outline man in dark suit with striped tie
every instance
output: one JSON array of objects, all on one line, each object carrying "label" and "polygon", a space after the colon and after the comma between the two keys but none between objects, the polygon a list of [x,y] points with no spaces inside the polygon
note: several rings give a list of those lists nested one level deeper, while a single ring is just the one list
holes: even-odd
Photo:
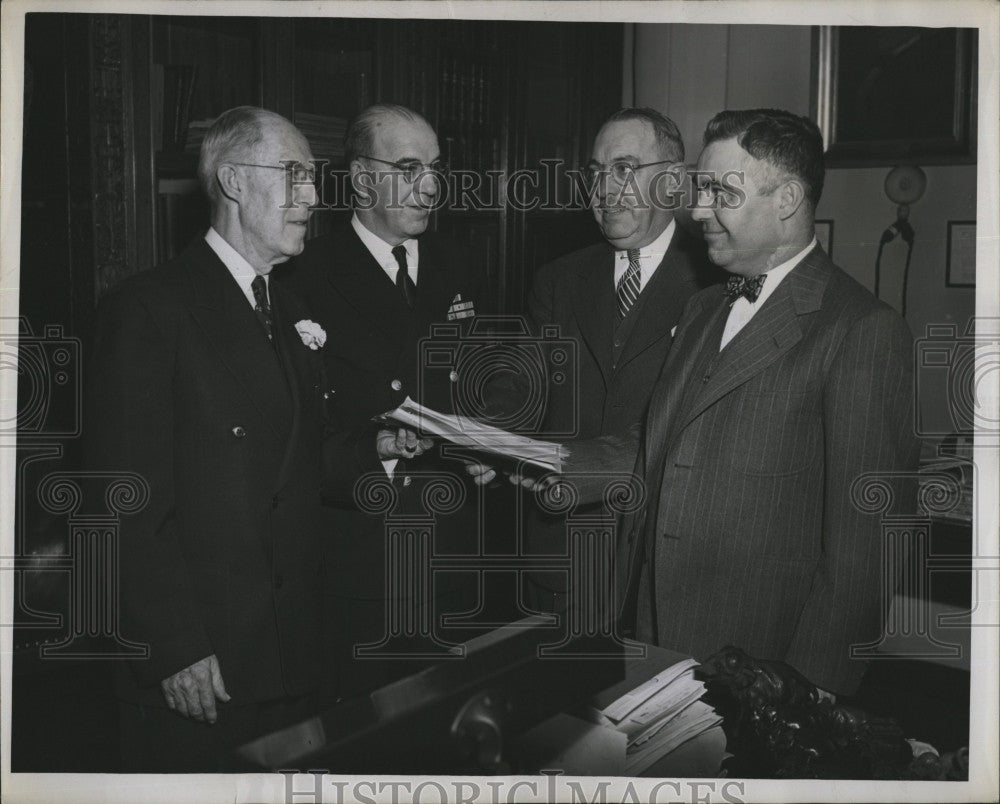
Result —
[{"label": "man in dark suit with striped tie", "polygon": [[[903,318],[834,264],[816,242],[813,223],[824,180],[822,136],[813,122],[781,110],[721,111],[708,125],[699,166],[695,219],[702,225],[711,259],[731,273],[730,282],[693,295],[679,323],[672,348],[651,399],[635,471],[646,483],[647,503],[623,522],[618,565],[622,623],[634,623],[637,638],[703,658],[730,643],[757,657],[784,660],[825,691],[853,694],[864,672],[864,662],[851,659],[850,646],[878,639],[882,607],[881,526],[878,516],[862,512],[853,501],[861,475],[914,470],[919,450],[911,419],[913,392],[911,335]],[[904,492],[897,499],[898,510],[907,514],[914,508]],[[577,452],[577,461],[603,461],[584,449]]]},{"label": "man in dark suit with striped tie", "polygon": [[[538,269],[529,298],[529,315],[537,332],[545,325],[558,325],[560,337],[576,342],[577,383],[550,382],[541,427],[543,434],[582,439],[625,432],[641,420],[685,303],[693,293],[720,279],[720,273],[708,261],[703,244],[676,223],[673,211],[680,204],[687,179],[681,134],[672,120],[651,108],[625,108],[608,117],[596,137],[587,171],[593,184],[592,211],[605,242],[573,252]],[[564,518],[533,509],[526,516],[527,549],[530,553],[565,554],[568,546]],[[566,574],[557,572],[538,572],[527,575],[526,588],[528,605],[548,611],[565,609]]]}]

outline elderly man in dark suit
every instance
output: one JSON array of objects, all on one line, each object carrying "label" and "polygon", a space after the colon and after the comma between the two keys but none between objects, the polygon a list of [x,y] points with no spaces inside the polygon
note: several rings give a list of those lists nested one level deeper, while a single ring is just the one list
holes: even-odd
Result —
[{"label": "elderly man in dark suit", "polygon": [[[344,145],[356,198],[352,220],[337,231],[308,242],[302,255],[287,265],[287,282],[307,302],[313,318],[326,329],[330,339],[323,353],[329,385],[325,390],[331,426],[348,435],[327,471],[342,479],[342,492],[329,495],[331,523],[344,536],[328,546],[328,588],[334,599],[335,650],[340,677],[336,695],[347,698],[417,670],[417,662],[406,659],[355,658],[355,646],[379,642],[387,633],[389,608],[405,591],[386,588],[385,516],[359,509],[352,488],[361,477],[389,476],[399,497],[392,515],[425,513],[422,492],[428,472],[464,478],[461,464],[427,455],[419,462],[378,452],[369,437],[354,437],[374,416],[393,409],[409,397],[438,410],[451,412],[455,372],[439,366],[424,366],[420,341],[431,336],[433,324],[453,326],[456,337],[483,307],[485,274],[470,251],[427,230],[445,170],[435,132],[420,114],[401,106],[379,103],[362,111],[349,126]],[[467,504],[456,515],[438,517],[434,549],[437,554],[474,550],[477,538],[474,510]],[[474,591],[474,578],[437,578],[435,615],[472,608],[475,601],[462,595]],[[378,443],[392,442],[394,433],[381,431]]]},{"label": "elderly man in dark suit", "polygon": [[914,470],[919,451],[911,420],[913,392],[911,334],[902,318],[834,264],[816,243],[813,222],[824,179],[822,138],[814,122],[781,110],[722,111],[709,123],[699,164],[696,220],[701,223],[711,259],[732,274],[727,285],[705,289],[690,300],[676,332],[674,344],[652,396],[635,471],[646,483],[647,504],[625,521],[619,567],[624,621],[636,621],[636,637],[702,658],[729,643],[758,657],[785,660],[825,691],[854,693],[865,666],[850,657],[850,646],[878,638],[881,610],[880,521],[854,505],[852,485],[863,474]]},{"label": "elderly man in dark suit", "polygon": [[242,107],[223,112],[204,137],[198,173],[211,202],[211,229],[172,261],[122,282],[103,299],[91,362],[91,411],[87,421],[92,467],[139,474],[149,486],[149,506],[121,522],[120,595],[122,632],[149,646],[149,658],[121,663],[117,689],[121,700],[122,770],[135,772],[220,771],[234,746],[310,713],[323,671],[315,642],[321,627],[321,539],[324,535],[320,496],[322,419],[320,351],[325,337],[296,297],[269,277],[273,266],[302,251],[314,193],[310,146],[289,121],[264,109]]},{"label": "elderly man in dark suit", "polygon": [[[537,331],[546,325],[558,324],[560,337],[577,343],[577,383],[550,383],[542,430],[547,435],[585,439],[627,432],[631,426],[641,421],[685,303],[698,290],[720,280],[720,274],[708,260],[702,243],[679,226],[673,212],[682,202],[686,177],[683,142],[675,123],[651,108],[625,108],[611,115],[596,135],[588,170],[594,189],[592,209],[605,243],[578,250],[538,269],[529,299],[529,314]],[[564,519],[532,508],[525,523],[529,553],[565,554],[568,550]],[[527,576],[528,604],[547,611],[562,611],[566,605],[566,573],[536,572]]]}]

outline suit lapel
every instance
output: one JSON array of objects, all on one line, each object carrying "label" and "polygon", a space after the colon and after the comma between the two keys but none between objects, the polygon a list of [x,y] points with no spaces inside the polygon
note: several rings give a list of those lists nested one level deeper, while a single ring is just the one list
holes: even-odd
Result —
[{"label": "suit lapel", "polygon": [[[404,336],[412,321],[413,311],[405,304],[396,288],[354,231],[349,225],[341,237],[330,240],[330,249],[323,269],[326,279],[343,299],[357,311],[363,321],[378,322],[371,330],[394,341]],[[424,278],[422,274],[418,278],[422,284]]]},{"label": "suit lapel", "polygon": [[596,251],[588,265],[584,266],[575,289],[574,310],[581,335],[587,347],[591,352],[601,372],[606,386],[610,383],[612,372],[614,328],[617,322],[617,305],[613,286],[614,268],[614,251],[609,246]]},{"label": "suit lapel", "polygon": [[698,308],[692,310],[687,324],[678,330],[653,393],[648,410],[645,439],[646,445],[646,461],[645,472],[647,477],[663,460],[662,452],[669,442],[669,434],[674,431],[676,420],[687,384],[692,381],[691,374],[703,350],[708,347],[713,335],[719,330],[720,320],[728,310],[720,287],[717,292],[700,298]]},{"label": "suit lapel", "polygon": [[[684,411],[679,425],[684,426],[722,397],[766,369],[796,345],[804,337],[800,316],[819,310],[831,265],[819,249],[814,249],[800,264],[793,269],[742,330],[738,332],[722,351],[715,369],[690,410]],[[721,308],[728,316],[729,305],[722,299]]]},{"label": "suit lapel", "polygon": [[247,300],[221,261],[203,240],[198,240],[188,253],[192,269],[190,273],[192,294],[190,310],[220,358],[245,388],[248,396],[272,430],[280,437],[287,437],[287,423],[291,417],[290,399],[286,382],[275,352]]},{"label": "suit lapel", "polygon": [[279,472],[277,487],[283,487],[292,458],[303,427],[303,396],[319,392],[315,386],[308,348],[304,346],[295,328],[295,323],[307,317],[294,298],[279,282],[271,282],[271,298],[276,318],[275,343],[281,357],[281,362],[292,397],[293,411],[291,430]]},{"label": "suit lapel", "polygon": [[[618,368],[626,364],[662,338],[667,337],[680,315],[683,305],[679,300],[691,294],[695,282],[687,267],[686,258],[683,253],[683,234],[678,225],[671,243],[661,262],[643,292],[641,302],[643,306],[618,361]],[[685,284],[693,287],[685,293]]]},{"label": "suit lapel", "polygon": [[[423,237],[418,240],[419,260],[416,309],[419,318],[434,321],[444,321],[453,297],[456,283],[451,276],[451,269],[440,253],[432,237]],[[462,299],[466,301],[476,301],[472,299]]]}]

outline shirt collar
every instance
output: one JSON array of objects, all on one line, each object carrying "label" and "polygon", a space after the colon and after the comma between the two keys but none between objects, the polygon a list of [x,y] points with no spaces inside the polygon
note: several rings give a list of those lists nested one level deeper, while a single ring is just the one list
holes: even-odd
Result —
[{"label": "shirt collar", "polygon": [[[648,257],[658,258],[654,261],[654,266],[658,264],[668,249],[673,235],[676,228],[676,222],[673,218],[664,230],[654,241],[638,250],[640,259]],[[627,249],[616,250],[616,256],[620,259],[628,260]]]},{"label": "shirt collar", "polygon": [[756,301],[751,304],[755,308],[760,307],[774,291],[780,283],[810,252],[819,243],[814,235],[811,242],[803,249],[784,262],[764,273],[767,277]]},{"label": "shirt collar", "polygon": [[[354,213],[351,220],[352,227],[365,246],[380,266],[389,265],[394,268],[398,266],[392,252],[393,247],[372,232],[361,222],[356,213]],[[417,264],[418,256],[418,240],[411,238],[402,243],[407,253],[408,266],[413,266]]]},{"label": "shirt collar", "polygon": [[776,278],[774,284],[786,275],[799,264],[818,243],[818,239],[814,236],[809,244],[803,249],[784,262],[766,272],[769,277]]},{"label": "shirt collar", "polygon": [[[210,227],[205,236],[205,240],[223,263],[245,294],[252,298],[251,284],[257,273],[248,261],[233,248],[214,228]],[[264,274],[266,283],[269,275]]]}]

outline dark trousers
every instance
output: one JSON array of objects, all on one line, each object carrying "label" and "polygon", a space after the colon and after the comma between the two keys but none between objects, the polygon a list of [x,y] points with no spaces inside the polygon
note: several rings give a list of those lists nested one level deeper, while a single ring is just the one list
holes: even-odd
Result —
[{"label": "dark trousers", "polygon": [[215,725],[189,719],[165,707],[119,701],[122,771],[126,773],[204,773],[246,771],[247,767],[236,760],[235,752],[238,747],[258,737],[306,719],[318,713],[318,703],[314,694],[265,702],[238,705],[217,702],[218,719]]}]

